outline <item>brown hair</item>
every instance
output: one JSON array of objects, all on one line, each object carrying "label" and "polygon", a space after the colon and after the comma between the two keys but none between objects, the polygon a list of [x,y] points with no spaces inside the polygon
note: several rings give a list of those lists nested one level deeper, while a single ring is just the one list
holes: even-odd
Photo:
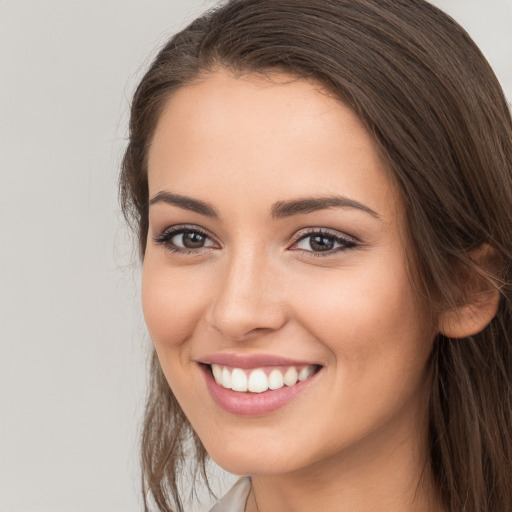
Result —
[{"label": "brown hair", "polygon": [[[437,336],[431,359],[430,428],[431,467],[447,512],[509,512],[512,501],[512,125],[507,103],[494,73],[467,33],[449,17],[423,0],[232,0],[196,19],[162,48],[136,90],[131,110],[130,140],[123,160],[120,187],[123,212],[138,234],[143,258],[148,228],[147,154],[155,127],[167,99],[177,90],[220,66],[235,74],[282,71],[316,81],[356,112],[374,138],[401,191],[407,214],[408,234],[421,289],[431,303],[433,312],[455,307],[464,295],[460,267],[485,275],[495,288],[499,276],[500,301],[498,314],[480,334],[459,340]],[[185,460],[184,443],[191,437],[195,443],[195,457],[203,471],[207,456],[169,388],[154,352],[142,440],[142,462],[145,507],[151,499],[161,511],[183,510],[178,491],[177,478]],[[484,244],[491,245],[502,268],[492,277],[471,259],[470,252]]]}]

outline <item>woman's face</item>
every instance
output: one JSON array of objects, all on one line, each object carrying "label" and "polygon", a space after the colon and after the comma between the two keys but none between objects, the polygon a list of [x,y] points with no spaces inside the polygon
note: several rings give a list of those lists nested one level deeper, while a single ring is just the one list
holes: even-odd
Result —
[{"label": "woman's face", "polygon": [[426,435],[426,367],[434,335],[429,312],[417,302],[407,271],[403,213],[397,191],[377,156],[373,142],[354,113],[311,83],[277,74],[271,79],[249,75],[237,78],[219,70],[194,84],[181,89],[170,99],[158,123],[148,161],[150,201],[148,241],[143,270],[143,306],[147,324],[168,383],[206,449],[221,466],[237,474],[274,474],[303,469],[319,463],[332,463],[382,455],[403,442],[421,445]]}]

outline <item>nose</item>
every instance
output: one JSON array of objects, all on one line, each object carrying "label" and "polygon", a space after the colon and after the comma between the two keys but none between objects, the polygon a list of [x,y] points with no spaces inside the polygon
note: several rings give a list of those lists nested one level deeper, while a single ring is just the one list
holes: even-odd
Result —
[{"label": "nose", "polygon": [[211,304],[208,315],[210,325],[228,339],[235,341],[246,341],[280,329],[287,321],[286,308],[284,302],[283,289],[279,287],[278,272],[264,256],[256,251],[247,251],[242,254],[235,255],[224,263],[224,272],[220,272],[214,299]]}]

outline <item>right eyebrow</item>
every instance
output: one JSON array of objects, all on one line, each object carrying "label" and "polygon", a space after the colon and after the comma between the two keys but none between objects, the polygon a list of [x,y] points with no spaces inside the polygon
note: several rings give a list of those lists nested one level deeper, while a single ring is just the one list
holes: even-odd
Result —
[{"label": "right eyebrow", "polygon": [[160,191],[150,200],[149,205],[150,206],[161,202],[179,207],[209,217],[218,218],[220,213],[209,203],[188,197],[175,194],[164,191]]}]

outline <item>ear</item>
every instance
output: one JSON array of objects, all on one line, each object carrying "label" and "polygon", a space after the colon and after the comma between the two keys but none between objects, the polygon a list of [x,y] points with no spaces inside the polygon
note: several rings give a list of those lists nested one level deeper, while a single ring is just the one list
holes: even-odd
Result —
[{"label": "ear", "polygon": [[464,270],[461,281],[465,288],[464,299],[460,306],[441,312],[438,317],[438,328],[440,333],[449,338],[462,338],[476,334],[483,330],[491,321],[497,313],[500,298],[499,281],[497,277],[500,267],[496,253],[489,245],[485,244],[470,253],[470,257],[475,265],[470,271]]}]

